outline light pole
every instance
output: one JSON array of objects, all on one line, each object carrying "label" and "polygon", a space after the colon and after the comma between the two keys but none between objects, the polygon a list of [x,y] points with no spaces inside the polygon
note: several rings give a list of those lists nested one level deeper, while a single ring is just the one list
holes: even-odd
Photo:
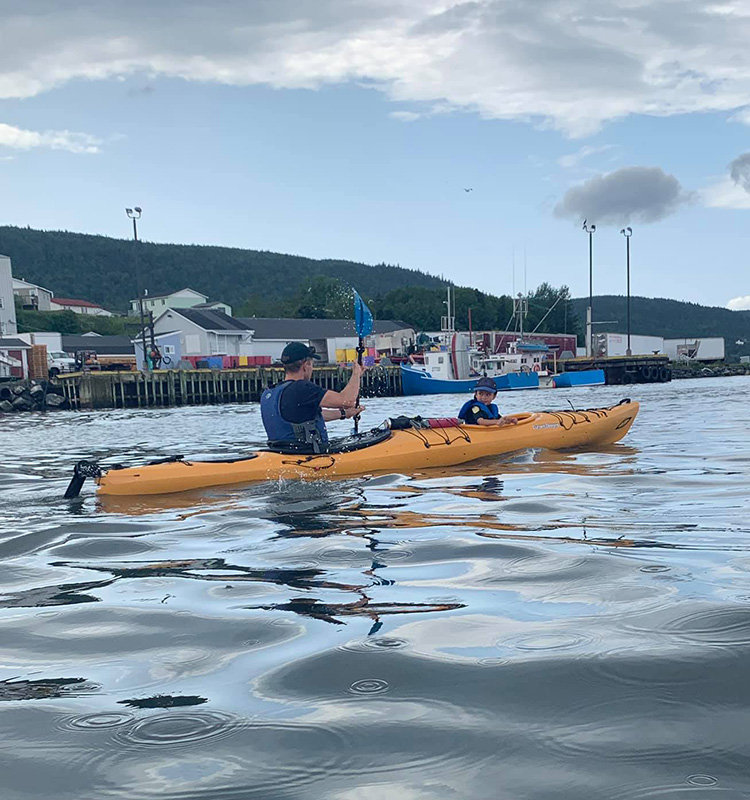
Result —
[{"label": "light pole", "polygon": [[593,235],[596,230],[596,224],[588,225],[585,219],[581,228],[588,233],[589,239],[589,305],[587,311],[587,320],[586,324],[587,338],[586,346],[587,356],[594,357],[593,334]]},{"label": "light pole", "polygon": [[626,252],[627,274],[627,346],[626,355],[631,357],[631,323],[630,300],[630,238],[633,232],[631,227],[626,227],[619,232],[626,237]]},{"label": "light pole", "polygon": [[139,310],[141,333],[143,356],[143,363],[146,369],[148,369],[148,362],[146,348],[145,317],[143,303],[143,295],[141,283],[138,247],[137,219],[141,219],[142,209],[137,206],[133,208],[126,208],[126,215],[132,220],[133,226],[134,248],[134,256],[137,290],[137,295]]}]

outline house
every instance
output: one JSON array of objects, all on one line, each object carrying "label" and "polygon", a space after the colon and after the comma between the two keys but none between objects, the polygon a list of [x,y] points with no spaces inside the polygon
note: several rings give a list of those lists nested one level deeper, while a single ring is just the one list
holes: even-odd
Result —
[{"label": "house", "polygon": [[7,336],[14,336],[17,332],[11,261],[7,256],[0,255],[0,337]]},{"label": "house", "polygon": [[47,311],[51,311],[51,303],[54,296],[53,292],[39,285],[34,284],[21,279],[13,278],[13,294],[20,299],[22,306],[24,310]]},{"label": "house", "polygon": [[31,346],[21,339],[5,337],[0,339],[0,356],[2,360],[0,364],[0,377],[24,379],[29,376],[29,365],[28,356]]},{"label": "house", "polygon": [[[175,369],[182,359],[182,336],[179,330],[160,333],[155,333],[154,338],[154,342],[162,356],[161,368]],[[140,335],[132,341],[136,356],[136,361],[139,365],[145,363],[143,344],[143,339]],[[151,340],[150,332],[146,331],[146,353],[150,351]]]},{"label": "house", "polygon": [[[185,288],[178,291],[161,295],[144,295],[143,300],[143,309],[146,314],[152,312],[155,317],[167,308],[176,309],[193,307],[199,304],[205,304],[209,301],[207,296],[189,288]],[[138,299],[130,299],[129,316],[137,317],[140,313]]]},{"label": "house", "polygon": [[248,329],[242,320],[238,320],[218,311],[189,308],[174,309],[170,308],[162,312],[154,322],[154,334],[166,334],[179,330],[181,356],[208,356],[217,355],[240,356],[254,356],[252,329]]},{"label": "house", "polygon": [[221,301],[211,301],[206,303],[202,303],[192,306],[192,308],[200,310],[212,310],[219,311],[231,317],[232,315],[232,307]]},{"label": "house", "polygon": [[113,316],[113,314],[99,305],[88,301],[75,299],[65,298],[53,297],[50,303],[50,311],[58,311],[69,310],[79,314],[95,316]]},{"label": "house", "polygon": [[[253,331],[253,341],[256,355],[267,355],[277,362],[287,342],[298,341],[314,347],[324,362],[337,363],[337,351],[357,348],[358,340],[353,320],[260,318],[238,318],[244,326]],[[367,337],[367,345],[376,348],[379,355],[390,355],[403,352],[408,345],[414,342],[415,330],[403,321],[379,320],[374,322],[372,335]]]},{"label": "house", "polygon": [[[185,288],[179,291],[162,295],[144,295],[143,300],[143,309],[145,314],[153,313],[155,317],[167,308],[175,309],[188,308],[195,308],[199,310],[219,311],[231,317],[232,307],[221,301],[209,301],[207,296],[189,288]],[[139,316],[140,312],[137,298],[130,301],[129,316]]]}]

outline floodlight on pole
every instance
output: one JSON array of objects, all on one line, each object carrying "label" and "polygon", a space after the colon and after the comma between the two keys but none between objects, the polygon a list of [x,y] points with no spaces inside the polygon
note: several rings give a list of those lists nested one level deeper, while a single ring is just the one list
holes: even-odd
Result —
[{"label": "floodlight on pole", "polygon": [[596,224],[589,225],[585,218],[581,229],[589,235],[589,303],[587,311],[586,336],[586,346],[587,356],[593,357],[594,353],[593,338],[593,235],[596,230]]}]

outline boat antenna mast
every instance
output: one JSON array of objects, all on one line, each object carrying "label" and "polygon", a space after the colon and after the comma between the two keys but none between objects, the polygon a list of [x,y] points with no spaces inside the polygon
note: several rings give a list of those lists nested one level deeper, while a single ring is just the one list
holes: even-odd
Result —
[{"label": "boat antenna mast", "polygon": [[524,318],[528,313],[528,298],[519,292],[513,301],[514,305],[513,312],[514,316],[517,316],[519,323],[519,340],[523,340],[524,330]]}]

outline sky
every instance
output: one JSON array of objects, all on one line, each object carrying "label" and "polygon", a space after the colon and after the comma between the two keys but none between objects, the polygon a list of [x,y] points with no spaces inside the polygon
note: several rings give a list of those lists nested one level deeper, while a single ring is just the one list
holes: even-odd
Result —
[{"label": "sky", "polygon": [[750,0],[470,0],[178,0],[34,0],[33,4],[0,0],[0,223],[126,237],[132,233],[125,206],[142,206],[139,234],[153,242],[213,244],[411,267],[498,295],[533,289],[544,280],[582,297],[589,292],[589,239],[581,224],[593,225],[593,294],[626,293],[626,244],[620,230],[631,227],[631,293],[738,309],[750,307]]}]

